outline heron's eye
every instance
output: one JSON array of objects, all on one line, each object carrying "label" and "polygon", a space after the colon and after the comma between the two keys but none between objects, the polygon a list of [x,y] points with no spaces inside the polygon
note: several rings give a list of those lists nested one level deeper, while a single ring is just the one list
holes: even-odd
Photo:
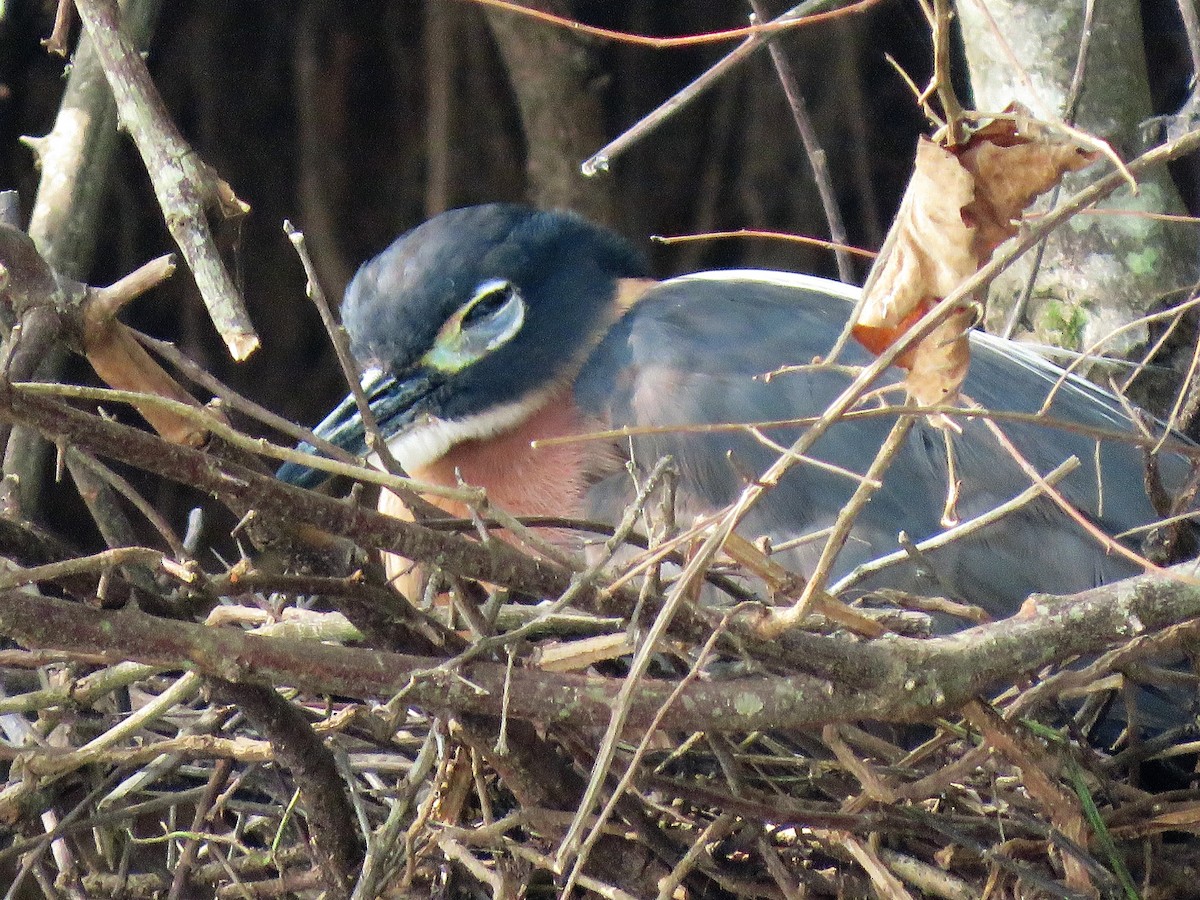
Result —
[{"label": "heron's eye", "polygon": [[517,296],[514,286],[507,282],[490,282],[481,286],[480,290],[464,309],[460,322],[461,328],[467,330],[501,313]]},{"label": "heron's eye", "polygon": [[422,360],[425,365],[446,373],[458,372],[475,363],[510,341],[520,330],[524,323],[526,305],[515,286],[508,281],[497,279],[481,283],[471,298],[444,323],[436,337],[433,345]]}]

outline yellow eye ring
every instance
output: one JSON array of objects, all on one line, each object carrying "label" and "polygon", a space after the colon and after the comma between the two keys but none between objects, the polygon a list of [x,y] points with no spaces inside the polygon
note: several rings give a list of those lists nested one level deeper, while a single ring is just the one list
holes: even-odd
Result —
[{"label": "yellow eye ring", "polygon": [[448,318],[439,331],[432,347],[420,361],[429,368],[451,374],[461,371],[510,341],[520,330],[524,323],[525,305],[514,285],[505,280],[493,279],[480,284],[472,298]]}]

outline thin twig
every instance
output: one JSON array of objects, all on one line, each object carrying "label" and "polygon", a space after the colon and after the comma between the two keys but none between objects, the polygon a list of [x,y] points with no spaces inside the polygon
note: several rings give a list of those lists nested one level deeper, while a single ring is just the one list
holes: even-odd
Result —
[{"label": "thin twig", "polygon": [[1161,572],[1162,569],[1143,556],[1128,548],[1107,534],[1065,498],[1057,488],[1045,483],[1045,479],[1008,438],[995,422],[984,421],[988,428],[1029,479],[1043,489],[1045,493],[1066,515],[1070,519],[1078,525],[1100,546],[1107,552],[1123,557],[1147,572]]},{"label": "thin twig", "polygon": [[[1074,123],[1085,77],[1093,30],[1095,0],[1085,0],[1084,16],[1074,70],[1064,106],[1063,119],[1068,125]],[[1020,296],[1007,315],[1001,334],[1004,338],[1011,338],[1024,319],[1048,243],[1044,241],[1038,245],[1025,286]],[[1046,205],[1051,209],[1056,205],[1062,190],[1062,183],[1055,184]],[[1180,0],[1181,4],[1193,2],[1191,0]]]},{"label": "thin twig", "polygon": [[[1028,505],[1046,492],[1041,484],[1032,484],[1016,496],[979,515],[960,523],[916,544],[917,551],[927,553],[963,539]],[[910,558],[908,551],[899,550],[858,566],[829,588],[831,594],[839,594],[866,578]],[[1079,460],[1071,456],[1042,478],[1046,486],[1054,486],[1069,474],[1080,466]]]},{"label": "thin twig", "polygon": [[71,26],[74,20],[74,0],[58,0],[52,31],[49,37],[43,40],[42,44],[48,52],[66,58],[69,53],[69,41]]},{"label": "thin twig", "polygon": [[657,900],[673,900],[679,887],[695,867],[708,847],[722,840],[734,830],[739,818],[731,812],[724,812],[711,822],[695,837],[688,850],[672,869],[670,874],[660,881]]},{"label": "thin twig", "polygon": [[187,560],[190,556],[179,537],[163,515],[148,502],[129,481],[78,448],[68,448],[69,459],[75,460],[131,503],[159,534],[177,560]]},{"label": "thin twig", "polygon": [[454,487],[416,481],[356,463],[352,464],[314,456],[308,453],[247,436],[228,425],[211,410],[162,396],[110,389],[38,382],[13,382],[12,387],[31,395],[66,397],[163,407],[183,419],[200,424],[232,446],[284,462],[296,462],[326,472],[381,486],[397,493],[416,491],[446,498],[451,501],[468,505],[481,501],[480,488]]},{"label": "thin twig", "polygon": [[[740,45],[703,73],[696,79],[582,163],[581,170],[585,176],[593,176],[608,169],[612,161],[719,81],[724,74],[745,60],[764,44],[769,34],[782,28],[793,27],[798,21],[810,22],[833,16],[864,11],[877,1],[867,0],[830,13],[820,13],[835,0],[807,0],[770,22],[736,30],[737,36],[746,38]],[[725,32],[730,36],[736,32]]]},{"label": "thin twig", "polygon": [[307,443],[333,459],[350,464],[359,462],[355,456],[344,449],[318,436],[309,429],[299,426],[228,387],[181,351],[172,343],[156,339],[134,329],[129,329],[132,336],[145,347],[154,351],[191,382],[204,388],[226,406],[300,443]]},{"label": "thin twig", "polygon": [[[1164,319],[1178,316],[1200,303],[1200,294],[1180,304],[1158,312],[1141,316],[1110,331],[1080,352],[1062,371],[1039,410],[1038,415],[1048,412],[1056,395],[1063,385],[1070,381],[1076,370],[1089,360],[1097,357],[1102,346],[1121,333],[1148,325]],[[1118,393],[1123,394],[1130,384],[1126,381]]]},{"label": "thin twig", "polygon": [[[1147,438],[1134,432],[1085,425],[1039,412],[1030,413],[1010,410],[997,410],[944,405],[933,405],[906,412],[894,406],[849,410],[840,419],[845,422],[882,418],[889,419],[904,415],[926,418],[931,415],[954,418],[985,418],[997,421],[1036,425],[1100,440],[1150,449],[1157,445],[1158,438]],[[820,414],[798,418],[747,423],[732,422],[682,426],[629,426],[621,428],[539,440],[539,447],[586,441],[603,441],[647,435],[668,434],[705,434],[803,428],[814,425],[821,420]],[[1170,451],[1192,459],[1200,459],[1200,449],[1182,440],[1172,440]],[[795,453],[794,449],[773,442],[795,460],[802,461],[810,458]],[[862,476],[854,475],[853,480],[858,481]]]},{"label": "thin twig", "polygon": [[651,235],[651,242],[669,245],[699,241],[735,238],[759,238],[788,241],[871,259],[878,255],[874,252],[845,243],[837,243],[809,236],[759,229],[738,229],[725,231],[712,231],[694,234],[662,235]]},{"label": "thin twig", "polygon": [[[618,31],[589,25],[549,12],[505,0],[469,0],[471,3],[522,15],[587,36],[659,49],[681,48],[747,38],[755,38],[761,41],[771,34],[802,26],[801,18],[790,14],[766,23],[679,37],[657,37]],[[804,24],[861,11],[875,0],[859,0],[831,13],[807,16]]]},{"label": "thin twig", "polygon": [[107,287],[92,289],[87,299],[88,315],[93,316],[98,320],[113,319],[124,306],[172,276],[176,268],[174,254],[166,254],[144,263],[135,270]]},{"label": "thin twig", "polygon": [[[615,753],[617,741],[628,720],[634,693],[643,687],[643,678],[659,642],[664,636],[676,612],[687,598],[692,598],[691,584],[697,583],[681,577],[673,587],[643,639],[629,666],[629,671],[623,679],[608,722],[608,726],[597,753],[587,788],[579,804],[575,820],[560,844],[555,860],[559,868],[564,868],[568,860],[576,858],[577,848],[585,822],[596,802]],[[694,560],[689,563],[688,569],[692,569],[695,564]]]},{"label": "thin twig", "polygon": [[[284,231],[301,261],[306,273],[308,295],[317,309],[333,346],[344,377],[356,403],[367,437],[367,445],[384,470],[393,475],[402,475],[403,470],[391,453],[387,440],[381,430],[362,385],[361,374],[350,350],[349,341],[344,328],[337,323],[317,277],[314,265],[306,250],[303,233],[295,229],[290,222],[284,221]],[[401,483],[391,490],[404,501],[417,519],[436,513],[436,508],[432,507],[415,492]]]},{"label": "thin twig", "polygon": [[[727,613],[706,643],[702,646],[688,672],[678,683],[644,732],[627,763],[624,772],[581,843],[564,888],[564,896],[569,895],[571,888],[582,872],[591,852],[620,801],[631,785],[663,719],[671,707],[679,698],[686,687],[701,675],[718,641],[728,624],[731,613]],[[577,822],[581,830],[592,807],[586,792],[562,846],[567,846]],[[593,768],[593,783],[601,783],[608,773],[598,769],[599,759],[607,753],[603,744],[597,753],[597,768]],[[609,730],[614,742],[620,735]]]},{"label": "thin twig", "polygon": [[841,511],[826,542],[801,595],[789,610],[778,614],[782,620],[792,624],[798,623],[808,614],[817,592],[824,590],[825,583],[838,555],[849,537],[859,513],[881,485],[883,475],[901,449],[914,422],[912,418],[904,417],[897,420],[876,455],[865,477]]},{"label": "thin twig", "polygon": [[29,568],[20,568],[0,573],[0,591],[81,574],[100,574],[119,565],[140,565],[152,567],[161,567],[186,581],[192,580],[190,574],[178,564],[167,566],[168,560],[160,551],[141,547],[126,547],[112,549],[88,556],[70,559]]},{"label": "thin twig", "polygon": [[[821,146],[804,98],[788,58],[779,43],[771,40],[768,45],[769,53],[792,111],[793,117],[808,159],[833,243],[844,246],[848,243],[846,232],[828,169],[826,153]],[[835,257],[840,279],[846,283],[854,283],[854,272],[849,256],[844,250],[835,249]],[[768,17],[760,0],[749,0],[756,21],[766,21]]]}]

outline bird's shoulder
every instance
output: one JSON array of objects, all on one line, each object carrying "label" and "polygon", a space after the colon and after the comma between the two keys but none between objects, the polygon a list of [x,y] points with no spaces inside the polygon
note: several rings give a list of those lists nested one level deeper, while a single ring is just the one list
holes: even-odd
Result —
[{"label": "bird's shoulder", "polygon": [[[579,405],[618,424],[654,424],[655,396],[676,403],[675,411],[663,413],[672,419],[690,421],[726,421],[733,410],[713,408],[713,404],[743,408],[746,413],[763,412],[751,408],[789,391],[789,385],[769,381],[765,375],[782,366],[806,365],[829,351],[846,324],[856,289],[809,276],[751,270],[734,270],[684,276],[664,281],[651,288],[618,320],[588,359],[575,384]],[[865,351],[852,344],[841,361],[852,367],[869,361]],[[812,378],[789,382],[808,393],[815,384]],[[706,397],[690,396],[692,391],[704,391]],[[699,405],[693,408],[686,405],[689,398]],[[839,379],[827,379],[830,389]]]}]

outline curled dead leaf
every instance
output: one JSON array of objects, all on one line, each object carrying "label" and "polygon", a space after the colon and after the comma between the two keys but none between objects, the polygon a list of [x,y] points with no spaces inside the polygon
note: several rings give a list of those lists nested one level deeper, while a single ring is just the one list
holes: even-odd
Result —
[{"label": "curled dead leaf", "polygon": [[974,180],[954,153],[922,137],[918,145],[913,175],[882,251],[868,279],[865,289],[867,300],[856,324],[867,327],[897,327],[925,304],[947,295],[978,268],[979,260],[974,249],[976,227],[964,220],[964,210],[976,199]]},{"label": "curled dead leaf", "polygon": [[1097,153],[1039,127],[1029,126],[1019,130],[1015,120],[1001,119],[992,122],[971,137],[958,156],[963,169],[971,175],[975,183],[974,199],[964,209],[964,213],[977,227],[975,253],[982,266],[1000,244],[1017,233],[1017,223],[1024,211],[1034,199],[1058,184],[1066,173],[1079,170],[1095,161]]},{"label": "curled dead leaf", "polygon": [[905,383],[909,396],[920,406],[933,406],[953,402],[954,397],[966,374],[969,364],[969,330],[973,323],[972,311],[959,308],[941,323],[907,355],[910,359]]},{"label": "curled dead leaf", "polygon": [[[981,267],[1003,241],[1016,234],[1021,214],[1035,198],[1056,185],[1067,172],[1081,169],[1096,159],[1095,151],[1084,148],[1057,131],[1033,123],[1015,107],[1010,107],[1011,116],[998,118],[976,131],[966,143],[953,151],[922,137],[918,145],[913,175],[883,249],[866,283],[864,305],[853,330],[858,341],[877,354],[895,342],[929,310]],[[947,320],[897,361],[910,372],[905,384],[911,397],[922,405],[953,402],[969,366],[968,330],[971,314],[965,307],[955,310]]]}]

